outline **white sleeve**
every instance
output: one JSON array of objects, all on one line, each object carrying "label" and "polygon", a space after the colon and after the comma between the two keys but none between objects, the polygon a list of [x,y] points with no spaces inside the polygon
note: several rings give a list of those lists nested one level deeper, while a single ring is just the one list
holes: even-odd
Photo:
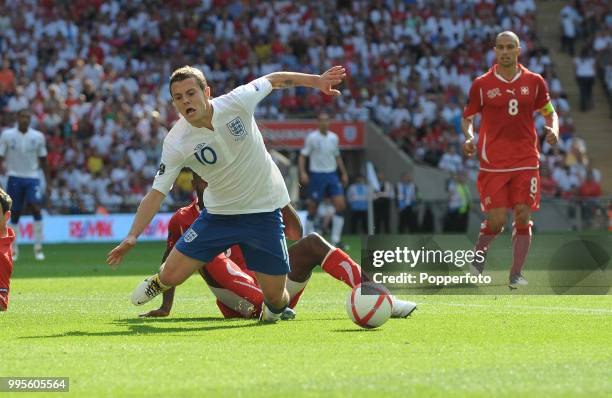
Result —
[{"label": "white sleeve", "polygon": [[39,145],[37,151],[37,156],[40,157],[46,157],[47,155],[46,141],[44,137],[44,136],[41,135]]},{"label": "white sleeve", "polygon": [[300,154],[304,156],[308,156],[312,153],[313,147],[313,136],[312,134],[308,134],[306,138],[304,146],[301,150]]},{"label": "white sleeve", "polygon": [[247,84],[238,87],[231,91],[230,95],[236,99],[250,114],[254,113],[255,106],[269,94],[272,90],[272,85],[268,79],[264,77],[257,78],[259,79],[254,80]]},{"label": "white sleeve", "polygon": [[174,182],[182,169],[184,165],[184,160],[181,152],[169,144],[164,142],[161,158],[161,162],[153,183],[152,188],[166,195],[167,195],[172,187]]}]

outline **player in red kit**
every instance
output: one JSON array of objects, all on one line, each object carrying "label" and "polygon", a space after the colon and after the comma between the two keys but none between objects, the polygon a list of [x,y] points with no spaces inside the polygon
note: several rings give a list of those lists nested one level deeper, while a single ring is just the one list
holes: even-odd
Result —
[{"label": "player in red kit", "polygon": [[6,192],[0,188],[0,311],[6,311],[8,307],[10,287],[10,280],[12,273],[13,266],[12,261],[12,244],[15,239],[15,232],[9,227],[7,227],[7,221],[10,220],[12,201],[11,197]]},{"label": "player in red kit", "polygon": [[[491,242],[502,231],[507,219],[507,210],[512,209],[514,218],[512,235],[513,261],[509,278],[509,286],[514,289],[519,285],[528,285],[521,272],[531,243],[531,213],[540,207],[539,144],[534,122],[534,112],[539,111],[545,118],[545,140],[552,145],[556,145],[559,136],[558,119],[550,99],[546,82],[539,74],[531,72],[517,62],[521,51],[519,39],[515,33],[506,31],[497,35],[495,44],[496,64],[486,73],[476,79],[470,88],[468,103],[463,113],[462,126],[466,139],[463,150],[466,156],[471,156],[477,151],[480,163],[480,168],[477,182],[482,209],[486,214],[486,220],[482,223],[476,249],[486,253]],[[473,118],[477,113],[481,115],[477,149],[474,142]],[[471,271],[477,275],[483,272],[485,262],[473,262]]]},{"label": "player in red kit", "polygon": [[[286,228],[286,236],[292,240],[299,240],[288,251],[291,268],[285,287],[290,295],[289,310],[283,313],[283,319],[290,319],[294,317],[293,309],[297,304],[314,268],[319,264],[326,273],[352,287],[368,279],[366,274],[362,274],[360,266],[343,251],[334,247],[317,234],[311,234],[303,238],[299,220],[289,205],[281,210]],[[226,252],[215,257],[206,267],[202,267],[198,271],[216,298],[216,304],[225,318],[250,318],[259,316],[263,300],[263,295],[253,273],[247,267],[239,245],[234,245]],[[202,195],[207,183],[194,173],[193,182],[198,199],[188,206],[178,210],[170,220],[166,251],[162,263],[182,234],[197,218],[202,207]],[[160,308],[141,315],[147,317],[161,317],[168,316],[172,307],[175,289],[171,289],[163,293],[163,301]],[[416,308],[416,304],[393,297],[393,311],[392,316],[397,318],[406,317]]]}]

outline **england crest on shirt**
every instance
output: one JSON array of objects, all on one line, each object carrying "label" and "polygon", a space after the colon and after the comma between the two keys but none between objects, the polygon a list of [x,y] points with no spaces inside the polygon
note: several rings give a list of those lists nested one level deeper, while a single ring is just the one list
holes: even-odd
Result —
[{"label": "england crest on shirt", "polygon": [[198,235],[192,228],[190,228],[184,233],[183,238],[183,240],[187,243],[189,243],[193,241]]},{"label": "england crest on shirt", "polygon": [[242,121],[240,117],[236,117],[226,124],[228,128],[230,133],[234,138],[238,142],[243,140],[246,138],[247,132]]}]

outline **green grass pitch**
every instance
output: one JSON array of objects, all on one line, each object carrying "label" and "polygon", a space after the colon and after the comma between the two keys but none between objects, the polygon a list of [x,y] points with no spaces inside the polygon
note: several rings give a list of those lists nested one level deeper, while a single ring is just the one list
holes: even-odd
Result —
[{"label": "green grass pitch", "polygon": [[[377,330],[362,330],[350,322],[344,308],[348,287],[321,272],[315,272],[298,306],[296,320],[265,326],[251,320],[222,320],[212,295],[197,275],[178,288],[170,319],[139,319],[138,313],[157,307],[160,299],[139,309],[129,303],[130,291],[157,267],[164,247],[162,243],[139,243],[117,272],[110,271],[103,261],[112,244],[46,246],[47,261],[35,264],[29,247],[22,247],[22,258],[15,264],[9,312],[0,314],[0,376],[70,376],[70,392],[51,396],[116,397],[210,397],[217,396],[272,397],[323,396],[327,397],[418,396],[428,397],[477,396],[483,397],[612,396],[612,300],[610,296],[427,296],[405,297],[419,302],[419,308],[409,319],[393,319]],[[7,396],[45,396],[38,393],[14,393]],[[357,238],[348,241],[354,249],[359,247]],[[354,258],[358,258],[358,250],[350,250]]]}]

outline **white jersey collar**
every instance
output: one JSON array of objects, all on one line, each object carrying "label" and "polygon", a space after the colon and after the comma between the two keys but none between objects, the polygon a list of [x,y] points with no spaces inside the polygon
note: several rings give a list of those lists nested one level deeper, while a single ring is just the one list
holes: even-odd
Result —
[{"label": "white jersey collar", "polygon": [[522,66],[519,64],[517,65],[518,73],[516,73],[514,77],[509,81],[507,80],[499,74],[497,73],[497,69],[498,65],[496,64],[493,69],[493,72],[496,78],[506,83],[512,83],[516,81],[522,74]]}]

